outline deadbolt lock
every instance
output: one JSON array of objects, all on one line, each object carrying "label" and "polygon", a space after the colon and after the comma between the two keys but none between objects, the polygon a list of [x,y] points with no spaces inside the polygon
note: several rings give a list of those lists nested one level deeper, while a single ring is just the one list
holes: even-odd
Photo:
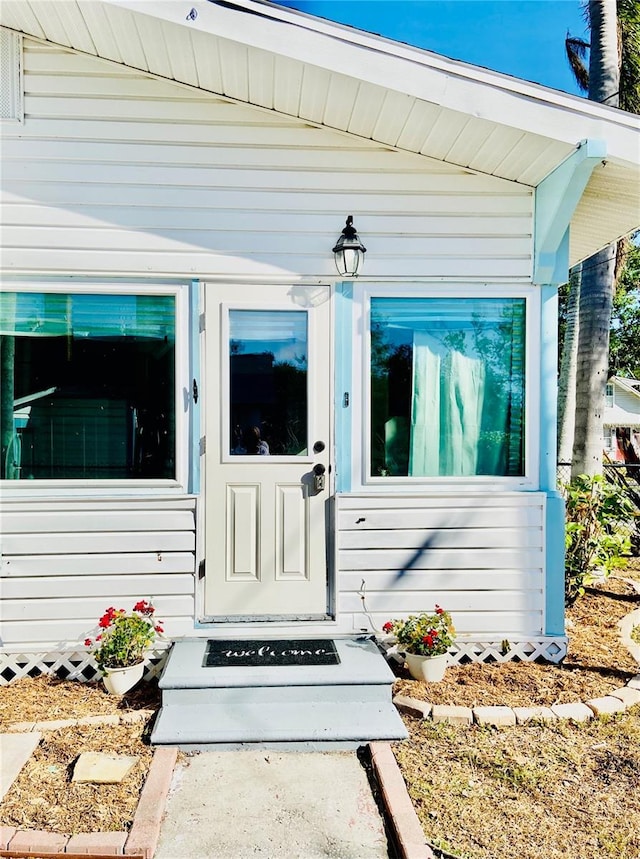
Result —
[{"label": "deadbolt lock", "polygon": [[325,473],[326,469],[324,465],[318,462],[313,468],[314,480],[314,490],[317,492],[323,491],[325,488]]}]

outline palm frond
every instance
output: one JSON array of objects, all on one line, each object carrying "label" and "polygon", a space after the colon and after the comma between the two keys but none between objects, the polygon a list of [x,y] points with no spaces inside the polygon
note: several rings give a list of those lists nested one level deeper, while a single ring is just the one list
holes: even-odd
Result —
[{"label": "palm frond", "polygon": [[578,37],[574,37],[567,34],[565,41],[565,46],[567,58],[575,79],[580,90],[587,92],[589,85],[589,72],[585,60],[587,52],[590,46],[588,42]]}]

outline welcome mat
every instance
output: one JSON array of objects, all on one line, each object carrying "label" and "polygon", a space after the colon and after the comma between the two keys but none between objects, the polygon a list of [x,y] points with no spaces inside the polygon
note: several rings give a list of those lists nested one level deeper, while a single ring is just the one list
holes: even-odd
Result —
[{"label": "welcome mat", "polygon": [[302,665],[307,666],[340,664],[340,660],[334,641],[326,639],[305,640],[208,640],[202,667],[261,666],[283,666]]}]

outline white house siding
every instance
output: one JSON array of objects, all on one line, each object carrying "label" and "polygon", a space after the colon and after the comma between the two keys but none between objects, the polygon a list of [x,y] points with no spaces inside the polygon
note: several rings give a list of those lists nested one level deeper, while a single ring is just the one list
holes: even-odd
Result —
[{"label": "white house siding", "polygon": [[603,424],[606,426],[640,426],[640,395],[632,393],[614,382],[613,387],[613,407],[605,407],[603,417]]},{"label": "white house siding", "polygon": [[337,579],[339,612],[352,618],[352,630],[380,629],[389,618],[433,610],[436,603],[451,611],[459,635],[471,639],[540,638],[544,631],[545,536],[544,531],[546,495],[541,493],[438,493],[407,495],[338,495],[337,500]]},{"label": "white house siding", "polygon": [[[367,247],[366,276],[375,279],[528,282],[532,274],[532,189],[286,117],[270,110],[247,107],[72,51],[24,39],[25,123],[3,128],[2,217],[4,271],[39,278],[72,275],[88,277],[187,277],[248,282],[335,279],[331,248],[350,213]],[[453,611],[461,631],[540,632],[543,628],[543,496],[514,494],[490,497],[452,496],[339,498],[339,555],[336,590],[340,633],[369,627],[361,618],[360,582],[365,579],[368,609],[379,624],[392,615],[431,607],[435,600]],[[152,596],[171,636],[194,633],[194,501],[185,497],[167,501],[141,498],[6,502],[2,507],[4,539],[2,645],[9,651],[25,645],[60,646],[86,632],[108,604]],[[384,513],[361,546],[358,531],[341,518],[374,514]],[[401,577],[396,575],[431,535],[439,541]],[[514,524],[498,529],[494,525],[507,510]],[[409,513],[419,519],[409,528]]]},{"label": "white house siding", "polygon": [[349,213],[369,250],[366,264],[369,277],[524,279],[531,276],[532,188],[397,151],[366,139],[321,128],[269,111],[217,99],[196,89],[153,78],[120,65],[24,39],[25,124],[3,128],[3,264],[5,269],[47,275],[58,273],[168,275],[226,278],[334,278],[331,248]]},{"label": "white house siding", "polygon": [[152,599],[169,635],[184,635],[193,630],[195,579],[195,502],[193,498],[155,499],[130,497],[116,500],[72,499],[9,501],[2,505],[2,560],[0,570],[0,591],[2,595],[2,621],[0,625],[0,645],[11,652],[26,646],[60,650],[82,641],[108,606],[130,608],[141,598]]}]

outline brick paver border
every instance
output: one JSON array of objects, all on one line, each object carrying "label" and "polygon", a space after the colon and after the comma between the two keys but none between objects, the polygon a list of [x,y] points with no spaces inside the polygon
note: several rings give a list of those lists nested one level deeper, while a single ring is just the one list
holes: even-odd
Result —
[{"label": "brick paver border", "polygon": [[597,716],[621,712],[640,703],[640,673],[631,679],[625,686],[613,691],[607,696],[587,701],[554,705],[550,707],[523,707],[511,708],[504,706],[484,706],[472,708],[449,705],[433,705],[428,702],[402,695],[394,696],[393,701],[399,711],[414,717],[464,726],[469,726],[474,723],[499,727],[519,726],[534,721],[554,721],[560,719],[573,720],[577,722],[588,721]]},{"label": "brick paver border", "polygon": [[405,782],[390,745],[383,742],[374,742],[369,744],[372,764],[379,786],[386,813],[395,835],[396,845],[402,859],[434,859],[434,854],[428,845],[420,822],[406,788]]}]

